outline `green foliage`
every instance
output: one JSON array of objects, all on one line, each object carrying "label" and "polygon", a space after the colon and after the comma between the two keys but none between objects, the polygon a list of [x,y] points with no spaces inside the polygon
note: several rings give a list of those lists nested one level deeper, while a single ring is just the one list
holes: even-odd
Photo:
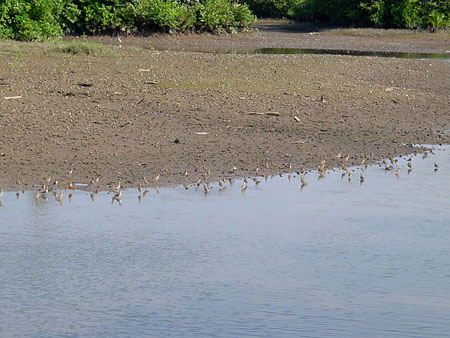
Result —
[{"label": "green foliage", "polygon": [[196,10],[195,6],[189,6],[178,2],[174,0],[138,0],[135,5],[136,13],[136,23],[139,28],[159,28],[173,32],[174,31],[183,31],[191,29],[194,27],[196,20]]},{"label": "green foliage", "polygon": [[[426,27],[430,22],[430,17],[437,19],[442,27],[443,23],[450,12],[450,1],[446,0],[436,0],[432,1],[426,0],[304,0],[292,10],[293,13],[292,18],[304,20],[314,20],[327,21],[333,24],[355,26],[380,27],[409,28],[413,28]],[[438,14],[443,13],[444,17],[431,14],[434,9]]]},{"label": "green foliage", "polygon": [[83,34],[81,33],[93,34],[105,32],[123,31],[128,33],[138,30],[162,30],[171,32],[192,30],[203,31],[233,31],[247,27],[256,20],[247,6],[236,3],[231,0],[0,0],[0,38],[8,38],[22,40],[42,40],[61,36],[66,33]]},{"label": "green foliage", "polygon": [[441,13],[434,9],[435,10],[432,10],[428,17],[428,21],[430,28],[431,31],[434,32],[443,27],[447,25],[448,23],[444,14]]},{"label": "green foliage", "polygon": [[295,9],[300,7],[305,0],[241,0],[247,4],[253,13],[259,17],[268,18],[288,18],[296,16],[294,13]]},{"label": "green foliage", "polygon": [[58,21],[62,8],[60,4],[52,0],[0,0],[0,37],[17,39],[22,40],[42,40],[52,36],[58,36],[62,35],[62,29]]}]

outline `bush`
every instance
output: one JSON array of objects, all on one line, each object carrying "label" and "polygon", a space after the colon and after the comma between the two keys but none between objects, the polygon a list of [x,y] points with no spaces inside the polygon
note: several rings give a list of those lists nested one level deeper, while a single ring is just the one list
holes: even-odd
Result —
[{"label": "bush", "polygon": [[61,4],[51,0],[0,0],[0,37],[24,40],[41,40],[55,36],[61,36],[63,32],[58,20],[62,10]]},{"label": "bush", "polygon": [[66,33],[85,34],[120,31],[131,32],[137,30],[156,29],[170,32],[191,30],[204,31],[233,31],[247,27],[256,20],[247,6],[236,3],[231,0],[0,0],[0,38],[7,38],[23,40],[42,40],[61,36]]},{"label": "bush", "polygon": [[259,17],[266,18],[291,18],[295,17],[294,10],[300,7],[304,1],[302,0],[243,0],[243,2],[247,4],[253,13]]},{"label": "bush", "polygon": [[[450,12],[450,1],[446,0],[436,0],[432,1],[426,0],[304,0],[294,6],[292,18],[306,20],[315,20],[326,21],[333,24],[351,26],[398,28],[412,28],[427,27],[431,17],[436,18],[446,18]],[[440,15],[432,16],[432,12]]]}]

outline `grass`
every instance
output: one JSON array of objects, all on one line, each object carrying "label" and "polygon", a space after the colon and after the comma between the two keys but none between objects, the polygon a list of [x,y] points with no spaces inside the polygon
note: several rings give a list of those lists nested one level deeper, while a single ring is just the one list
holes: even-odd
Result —
[{"label": "grass", "polygon": [[89,42],[84,40],[82,41],[75,41],[58,43],[54,49],[54,51],[71,55],[94,55],[94,56],[105,53],[107,49],[103,44],[99,43]]}]

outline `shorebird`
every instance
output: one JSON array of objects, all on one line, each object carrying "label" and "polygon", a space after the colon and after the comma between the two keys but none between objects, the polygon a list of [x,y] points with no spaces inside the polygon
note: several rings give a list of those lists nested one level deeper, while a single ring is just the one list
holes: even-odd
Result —
[{"label": "shorebird", "polygon": [[117,190],[119,191],[115,193],[114,196],[116,198],[120,198],[122,193],[122,189],[119,189],[121,190]]},{"label": "shorebird", "polygon": [[321,169],[320,171],[319,169],[319,177],[318,178],[319,180],[325,177],[325,170]]},{"label": "shorebird", "polygon": [[399,176],[400,169],[398,169],[395,171],[395,174],[399,179],[400,175]]},{"label": "shorebird", "polygon": [[145,184],[149,184],[150,183],[146,178],[144,175],[142,178]]},{"label": "shorebird", "polygon": [[154,181],[158,181],[160,177],[160,174],[158,174],[154,177]]},{"label": "shorebird", "polygon": [[55,196],[56,200],[62,200],[64,192],[65,191],[61,190],[60,193]]},{"label": "shorebird", "polygon": [[119,191],[120,191],[121,186],[121,182],[119,182],[116,186],[112,188],[112,191],[116,193]]}]

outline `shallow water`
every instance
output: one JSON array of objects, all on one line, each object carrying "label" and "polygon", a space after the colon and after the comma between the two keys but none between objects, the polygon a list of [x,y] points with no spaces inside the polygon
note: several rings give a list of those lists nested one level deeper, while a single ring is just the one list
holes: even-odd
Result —
[{"label": "shallow water", "polygon": [[311,54],[334,55],[362,56],[379,57],[410,59],[418,59],[450,62],[450,53],[416,53],[394,52],[368,51],[349,50],[329,49],[310,49],[288,48],[260,48],[256,49],[252,48],[225,48],[193,46],[185,46],[181,47],[171,46],[170,47],[152,46],[157,50],[166,50],[179,51],[196,52],[222,54]]},{"label": "shallow water", "polygon": [[[351,183],[337,171],[318,181],[316,173],[306,174],[308,185],[301,190],[299,177],[277,176],[256,186],[251,180],[244,195],[238,181],[221,193],[215,184],[206,196],[201,189],[163,188],[158,195],[153,189],[139,202],[137,190],[124,191],[121,206],[111,202],[111,194],[99,193],[93,202],[87,192],[75,191],[71,203],[65,195],[62,206],[53,199],[36,205],[33,191],[22,194],[4,193],[0,212],[0,337],[120,337],[137,336],[214,337],[374,337],[447,337],[450,330],[450,193],[450,147],[437,147],[436,154],[424,159],[418,154],[413,161],[413,171],[407,175],[406,159],[399,160],[400,178],[376,165],[364,172],[365,182],[360,184],[359,169],[355,169]],[[439,162],[439,170],[434,173],[434,162]]]}]

